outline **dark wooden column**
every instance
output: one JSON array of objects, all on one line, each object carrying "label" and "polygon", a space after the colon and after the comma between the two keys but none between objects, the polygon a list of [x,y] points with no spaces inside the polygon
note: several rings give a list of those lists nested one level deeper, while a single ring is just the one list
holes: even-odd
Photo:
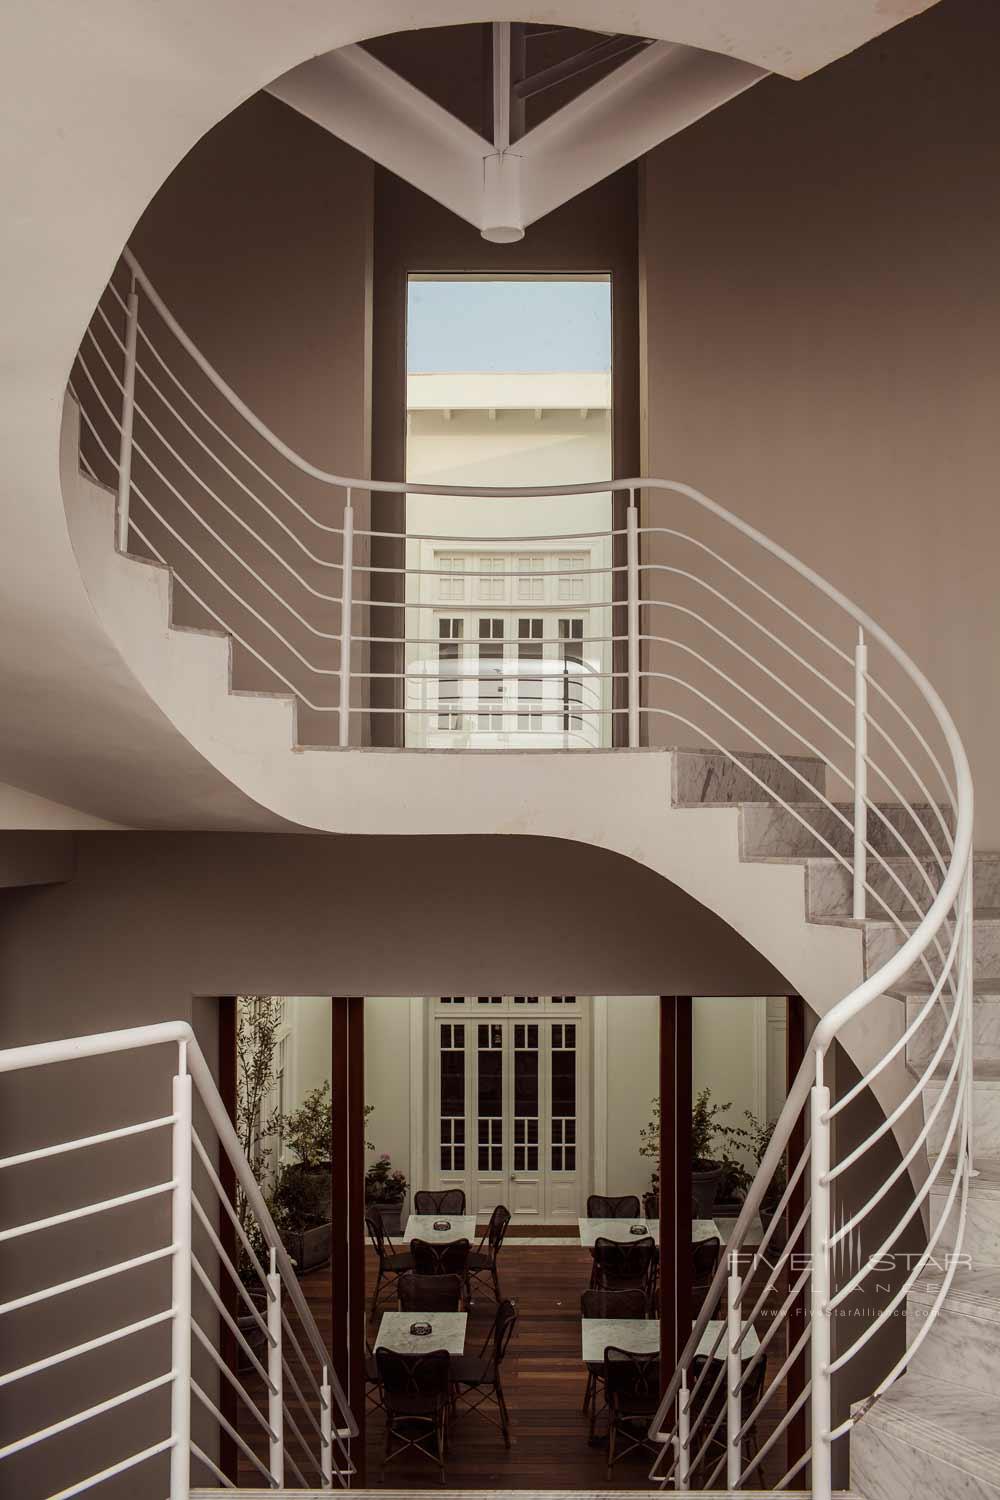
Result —
[{"label": "dark wooden column", "polygon": [[357,1474],[355,1482],[359,1487],[367,1484],[365,1378],[365,1247],[364,1228],[365,1130],[364,997],[350,997],[346,1002],[348,1021],[348,1117],[347,1162],[349,1219],[348,1224],[347,1289],[348,1313],[348,1381],[346,1387],[349,1404],[357,1419],[360,1431],[353,1453]]},{"label": "dark wooden column", "polygon": [[[235,1124],[237,1096],[237,1063],[236,1056],[237,1004],[235,996],[222,996],[218,1002],[218,1089],[229,1117]],[[238,1452],[236,1442],[222,1429],[219,1439],[219,1463],[223,1473],[236,1485],[238,1477]],[[225,1367],[235,1375],[238,1367],[238,1350],[235,1336],[227,1324],[220,1319],[220,1355]],[[237,1394],[228,1381],[223,1379],[219,1383],[220,1411],[234,1428],[238,1428],[239,1415]],[[227,1155],[220,1151],[217,1165],[222,1189],[228,1201],[236,1207],[236,1173]],[[236,1232],[228,1216],[220,1210],[218,1229],[221,1244],[234,1265],[239,1263]],[[234,1320],[239,1314],[239,1296],[230,1276],[220,1275],[220,1288],[224,1305]]]},{"label": "dark wooden column", "polygon": [[[793,994],[786,997],[786,1090],[797,1074],[805,1053],[805,1005],[801,996]],[[787,1458],[786,1469],[791,1467],[805,1452],[808,1440],[807,1416],[809,1404],[805,1402],[786,1430]],[[802,1393],[808,1377],[808,1345],[789,1368],[786,1387],[788,1407]],[[795,1299],[789,1311],[788,1326],[788,1351],[802,1334],[806,1326],[808,1289],[804,1288]],[[806,1145],[806,1128],[804,1111],[793,1128],[789,1142],[787,1164],[790,1173],[799,1160]],[[790,1233],[805,1207],[807,1171],[797,1184],[789,1198],[786,1219]],[[789,1280],[793,1282],[803,1267],[802,1255],[806,1249],[806,1241],[803,1235],[791,1249]],[[800,1474],[794,1483],[805,1484],[805,1479]]]},{"label": "dark wooden column", "polygon": [[361,1431],[352,1447],[352,1455],[357,1471],[355,1484],[365,1485],[365,1411],[364,1160],[364,1002],[362,997],[336,997],[332,998],[331,1055],[333,1198],[331,1249],[331,1350],[337,1375]]},{"label": "dark wooden column", "polygon": [[661,1377],[665,1386],[672,1374],[691,1327],[691,1167],[692,999],[688,996],[660,996],[660,1321]]}]

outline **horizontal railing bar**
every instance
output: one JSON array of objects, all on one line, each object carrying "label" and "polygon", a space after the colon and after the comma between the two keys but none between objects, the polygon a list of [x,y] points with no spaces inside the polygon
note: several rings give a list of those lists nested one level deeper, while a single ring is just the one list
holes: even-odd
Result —
[{"label": "horizontal railing bar", "polygon": [[174,1437],[168,1437],[82,1480],[78,1481],[50,1496],[48,1500],[69,1500],[73,1497],[132,1468],[145,1461],[168,1451],[174,1446]]},{"label": "horizontal railing bar", "polygon": [[[895,1107],[863,1141],[836,1164],[826,1175],[826,1182],[832,1183],[855,1163],[879,1140],[886,1135],[914,1104],[921,1095],[927,1083],[931,1081],[962,1014],[961,1006],[956,1005],[953,1009],[941,1041],[931,1059],[914,1084]],[[961,1059],[957,1051],[946,1086],[942,1091],[942,1096],[953,1081],[955,1067]],[[959,1036],[964,1036],[964,1019]]]},{"label": "horizontal railing bar", "polygon": [[244,1386],[222,1358],[196,1320],[192,1319],[192,1332],[223,1376],[232,1388],[240,1397],[262,1426],[269,1439],[278,1442],[278,1435]]},{"label": "horizontal railing bar", "polygon": [[[613,529],[579,532],[564,532],[545,538],[534,535],[478,535],[464,544],[474,547],[483,544],[501,544],[526,548],[546,540],[565,542],[592,540],[609,540],[627,535],[625,529]],[[391,532],[355,527],[355,536],[395,542],[428,542],[462,546],[463,540],[449,534],[433,534],[408,530],[404,532],[395,531]]]},{"label": "horizontal railing bar", "polygon": [[192,1206],[214,1249],[247,1309],[269,1341],[275,1343],[269,1332],[267,1321],[260,1313],[254,1303],[251,1295],[243,1283],[236,1268],[217,1235],[195,1193],[191,1193]]},{"label": "horizontal railing bar", "polygon": [[[223,1487],[227,1489],[237,1489],[237,1484],[228,1477],[221,1468],[205,1452],[201,1447],[190,1439],[189,1444],[191,1454],[207,1467],[215,1476]],[[269,1487],[273,1487],[273,1483],[269,1478]]]},{"label": "horizontal railing bar", "polygon": [[0,1244],[36,1232],[83,1219],[170,1192],[177,1184],[171,1180],[91,1205],[87,1205],[38,1220],[18,1225],[0,1232]]},{"label": "horizontal railing bar", "polygon": [[174,1254],[176,1246],[170,1245],[160,1249],[115,1264],[39,1290],[0,1304],[0,1316],[95,1283],[166,1258]]},{"label": "horizontal railing bar", "polygon": [[252,1449],[195,1380],[190,1381],[191,1390],[205,1408],[218,1422],[221,1427],[237,1445],[246,1458],[258,1469],[270,1486],[272,1477],[268,1469],[254,1453]]},{"label": "horizontal railing bar", "polygon": [[197,1131],[192,1128],[192,1140],[197,1154],[221,1205],[226,1213],[262,1283],[261,1290],[265,1292],[269,1301],[274,1299],[275,1295],[269,1284],[267,1275],[240,1220],[219,1178]]},{"label": "horizontal railing bar", "polygon": [[87,1148],[168,1127],[176,1122],[173,1114],[158,1118],[41,1148],[0,1159],[0,1169],[17,1166],[74,1151]]},{"label": "horizontal railing bar", "polygon": [[61,1351],[0,1375],[0,1388],[78,1357],[169,1321],[173,1318],[173,1309],[166,1310]]},{"label": "horizontal railing bar", "polygon": [[[191,1266],[216,1309],[232,1333],[271,1393],[275,1395],[277,1389],[270,1379],[264,1366],[257,1357],[248,1341],[222,1300],[204,1269],[196,1256],[191,1254]],[[270,1336],[272,1347],[276,1341]]]},{"label": "horizontal railing bar", "polygon": [[[425,637],[406,634],[398,636],[368,635],[352,632],[351,644],[382,644],[403,647],[452,645],[461,648],[475,648],[487,643],[474,636],[464,637],[452,640],[436,636]],[[564,636],[546,636],[527,640],[512,636],[491,644],[506,646],[530,645],[535,646],[564,646],[571,643]],[[573,645],[592,646],[627,643],[628,637],[624,635],[588,635]],[[491,606],[493,613],[525,615],[522,606]],[[386,606],[373,603],[372,609],[396,608],[410,610],[418,610],[425,607],[411,604]],[[532,610],[536,614],[540,608],[543,614],[550,609],[559,607],[533,605]]]},{"label": "horizontal railing bar", "polygon": [[[627,564],[610,564],[597,566],[561,567],[554,569],[522,570],[456,570],[440,568],[421,568],[406,564],[399,566],[355,563],[353,571],[374,574],[404,575],[408,577],[427,577],[451,581],[481,578],[495,583],[509,580],[555,578],[595,575],[609,575],[627,572]],[[468,601],[478,609],[496,602],[489,600]],[[561,540],[557,537],[539,538],[539,543]],[[563,604],[584,607],[576,601],[556,601]],[[464,539],[456,539],[456,545],[462,546]],[[401,537],[409,540],[408,534],[400,533]]]},{"label": "horizontal railing bar", "polygon": [[109,1398],[14,1441],[0,1448],[0,1461],[27,1448],[73,1428],[141,1397],[172,1382],[173,1376],[170,1371],[142,1384]]}]

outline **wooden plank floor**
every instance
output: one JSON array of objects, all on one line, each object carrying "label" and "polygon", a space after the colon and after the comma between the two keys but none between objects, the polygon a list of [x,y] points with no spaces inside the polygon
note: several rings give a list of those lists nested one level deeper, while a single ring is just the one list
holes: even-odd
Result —
[{"label": "wooden plank floor", "polygon": [[[636,1453],[616,1464],[611,1477],[607,1476],[605,1447],[588,1445],[588,1422],[581,1410],[585,1376],[580,1356],[580,1293],[590,1281],[590,1252],[575,1245],[523,1246],[508,1238],[501,1259],[503,1292],[517,1303],[519,1319],[505,1364],[504,1387],[512,1419],[513,1443],[508,1452],[499,1431],[472,1414],[454,1423],[447,1465],[447,1487],[457,1489],[630,1489],[647,1487],[651,1455]],[[432,1464],[409,1455],[389,1465],[385,1483],[393,1488],[438,1486],[437,1472]],[[301,1283],[324,1338],[330,1338],[330,1267],[307,1275]],[[369,1409],[367,1422],[368,1482],[378,1485],[384,1438],[382,1413]],[[469,1321],[466,1351],[477,1352],[493,1320],[493,1301],[484,1293],[475,1300]],[[775,1483],[784,1473],[784,1440],[780,1440],[763,1465],[763,1478],[754,1477],[754,1487]],[[784,1409],[784,1394],[778,1393],[775,1416],[760,1420],[760,1442]],[[240,1461],[240,1484],[246,1487],[261,1483],[250,1466]],[[374,1284],[375,1260],[368,1250],[366,1263],[369,1297]],[[769,1362],[768,1379],[773,1378],[782,1357],[777,1350]],[[369,1338],[373,1344],[377,1325],[369,1325]],[[240,1432],[249,1441],[252,1437],[241,1421]]]}]

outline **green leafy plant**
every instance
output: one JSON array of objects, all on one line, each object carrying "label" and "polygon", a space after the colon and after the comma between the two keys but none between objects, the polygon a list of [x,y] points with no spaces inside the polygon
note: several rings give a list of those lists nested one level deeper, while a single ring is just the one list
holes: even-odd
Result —
[{"label": "green leafy plant", "polygon": [[[755,1154],[761,1133],[766,1131],[769,1140],[771,1129],[760,1124],[749,1110],[745,1113],[752,1127],[728,1125],[724,1119],[732,1107],[732,1102],[713,1103],[710,1086],[699,1091],[692,1105],[691,1128],[691,1164],[694,1171],[710,1171],[720,1166],[724,1168],[727,1191],[746,1191],[753,1176],[741,1156],[745,1152]],[[653,1116],[648,1125],[640,1130],[640,1155],[658,1161],[660,1153],[661,1107],[659,1097],[652,1100]],[[652,1174],[652,1191],[658,1191],[659,1182],[658,1168]]]},{"label": "green leafy plant", "polygon": [[[332,1151],[332,1099],[330,1082],[326,1081],[310,1091],[297,1109],[274,1117],[269,1123],[270,1129],[280,1136],[283,1147],[294,1153],[299,1164],[305,1167],[315,1167],[330,1163]],[[375,1107],[366,1104],[364,1112],[366,1122]],[[365,1140],[365,1150],[374,1150],[372,1144]]]},{"label": "green leafy plant", "polygon": [[395,1204],[401,1202],[408,1185],[405,1175],[400,1170],[392,1168],[391,1159],[388,1153],[383,1153],[367,1170],[365,1180],[365,1198],[367,1203]]}]

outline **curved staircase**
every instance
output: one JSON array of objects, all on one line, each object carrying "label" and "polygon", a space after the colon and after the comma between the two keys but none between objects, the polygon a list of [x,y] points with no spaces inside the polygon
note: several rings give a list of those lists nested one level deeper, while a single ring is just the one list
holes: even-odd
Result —
[{"label": "curved staircase", "polygon": [[[818,1022],[720,1266],[650,1430],[662,1447],[652,1477],[678,1490],[752,1491],[761,1461],[803,1411],[808,1435],[777,1487],[826,1500],[832,1489],[836,1443],[850,1435],[858,1475],[865,1472],[865,1444],[891,1440],[938,1379],[941,1418],[960,1384],[943,1353],[965,1318],[987,1327],[993,1282],[956,1260],[968,1222],[971,1242],[995,1247],[996,1172],[971,1176],[973,1137],[988,1162],[999,1127],[989,1055],[973,1081],[973,1049],[995,1047],[992,1005],[1000,991],[999,859],[971,853],[972,790],[963,748],[935,689],[876,622],[782,548],[688,485],[641,478],[582,487],[619,496],[603,560],[592,566],[560,557],[558,579],[583,578],[591,611],[585,633],[555,671],[522,652],[499,674],[487,654],[441,653],[420,611],[446,571],[384,548],[361,501],[369,490],[405,487],[326,474],[286,447],[204,358],[128,253],[81,347],[64,413],[62,472],[67,518],[83,581],[102,626],[138,683],[207,763],[285,825],[370,833],[526,832],[598,843],[646,863],[720,914],[772,961],[811,1006]],[[760,1405],[777,1401],[796,1360],[806,1379],[756,1459],[745,1452],[740,1344],[759,1312],[757,1274],[778,1299],[762,1347],[787,1352]],[[877,1285],[877,1256],[906,1232],[920,1244],[853,1338],[833,1339],[841,1303]],[[492,728],[477,755],[405,750],[412,722],[466,733],[485,716]],[[721,1300],[728,1309],[711,1366],[692,1365],[711,1314]],[[573,501],[569,490],[454,492],[475,502],[514,495]],[[510,593],[491,613],[516,621],[517,559],[503,573]],[[858,1079],[845,1086],[829,1066],[835,1042],[853,1059]],[[532,542],[563,554],[580,542],[568,525]],[[476,530],[442,539],[453,550],[483,546]],[[482,577],[475,560],[446,570],[451,582]],[[403,596],[378,593],[378,574],[396,574]],[[855,1126],[874,1098],[881,1124]],[[891,1336],[907,1306],[907,1346]],[[793,1255],[805,1252],[806,1269],[792,1278]],[[866,1399],[845,1407],[859,1380]]]}]

